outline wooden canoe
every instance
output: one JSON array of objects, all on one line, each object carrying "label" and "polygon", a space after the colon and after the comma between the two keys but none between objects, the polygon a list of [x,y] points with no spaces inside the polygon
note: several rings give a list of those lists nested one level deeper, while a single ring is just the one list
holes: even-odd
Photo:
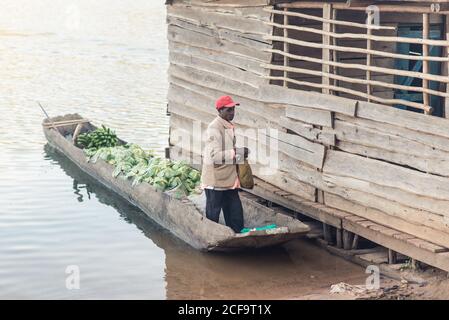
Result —
[{"label": "wooden canoe", "polygon": [[[281,244],[306,234],[311,229],[300,221],[261,204],[250,195],[245,192],[240,193],[244,211],[244,219],[245,227],[250,228],[271,224],[277,224],[277,229],[252,231],[244,233],[234,233],[233,230],[223,224],[216,223],[206,218],[197,203],[188,198],[178,199],[174,197],[168,192],[161,192],[146,182],[133,187],[130,180],[126,180],[122,178],[114,178],[112,174],[114,167],[110,164],[100,159],[95,163],[87,162],[84,151],[73,143],[73,135],[94,130],[96,127],[78,114],[70,114],[43,120],[42,124],[45,135],[50,145],[69,159],[83,171],[139,208],[153,220],[176,236],[197,249],[205,251],[228,251],[249,248],[259,248]],[[83,124],[78,126],[78,121]]]}]

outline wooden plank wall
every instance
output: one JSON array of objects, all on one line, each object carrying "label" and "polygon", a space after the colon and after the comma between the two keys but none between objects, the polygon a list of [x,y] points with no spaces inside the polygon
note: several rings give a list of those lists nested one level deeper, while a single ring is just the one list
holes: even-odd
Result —
[{"label": "wooden plank wall", "polygon": [[[279,167],[271,174],[267,174],[262,163],[252,165],[256,176],[282,189],[311,201],[317,201],[318,190],[323,192],[325,205],[351,213],[442,246],[449,247],[449,120],[393,108],[389,106],[269,84],[263,77],[269,73],[260,64],[271,62],[272,55],[263,50],[274,46],[262,36],[273,32],[264,22],[272,19],[271,14],[265,11],[262,1],[255,1],[253,6],[232,6],[233,1],[226,1],[226,5],[205,5],[201,0],[187,6],[183,1],[176,1],[167,7],[168,33],[170,52],[168,107],[171,114],[170,131],[170,143],[173,151],[181,151],[180,138],[188,136],[194,146],[187,151],[201,159],[202,140],[192,132],[195,124],[204,130],[215,116],[214,101],[219,95],[228,94],[240,102],[235,120],[238,128],[279,129],[278,135],[267,139],[276,139],[279,149]],[[239,137],[244,144],[253,138],[242,133]],[[379,64],[392,63],[386,59],[375,62]]]}]

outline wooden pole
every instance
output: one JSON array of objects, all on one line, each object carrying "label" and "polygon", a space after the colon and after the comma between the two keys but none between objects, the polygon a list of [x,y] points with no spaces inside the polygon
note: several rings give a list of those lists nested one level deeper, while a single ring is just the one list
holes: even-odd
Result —
[{"label": "wooden pole", "polygon": [[[283,56],[284,60],[284,67],[288,67],[289,65],[289,57],[286,55]],[[284,25],[284,26],[288,26],[289,22],[287,21],[289,20],[288,17],[290,17],[286,14],[285,13],[283,21]],[[289,43],[285,42],[284,43],[284,51],[285,53],[289,53]],[[284,28],[283,33],[285,38],[288,38],[289,34],[288,33],[289,28]],[[288,83],[290,82],[284,80],[283,85],[284,87],[288,87]],[[287,78],[288,78],[288,73],[285,69],[284,73],[284,77]],[[288,12],[288,8],[284,8],[284,12],[287,13]]]},{"label": "wooden pole", "polygon": [[[422,87],[409,86],[391,83],[374,80],[370,80],[354,78],[339,75],[331,74],[326,74],[329,78],[343,81],[343,82],[363,84],[364,85],[368,85],[368,84],[387,88],[418,92],[425,92],[429,94],[438,96],[443,97],[449,97],[448,93],[444,91],[439,91],[431,89],[425,89],[421,86]],[[310,75],[318,76],[322,76],[323,72],[307,69],[295,67],[288,67],[286,68],[282,66],[271,64],[260,64],[264,67],[268,69],[281,70],[287,69],[289,71],[296,73],[302,73]],[[302,60],[301,58],[297,60]]]},{"label": "wooden pole", "polygon": [[352,250],[356,250],[358,247],[359,239],[359,235],[355,234],[354,235],[354,236],[352,244]]},{"label": "wooden pole", "polygon": [[[321,63],[319,64],[326,63],[335,66],[354,69],[365,70],[363,71],[369,70],[373,72],[376,72],[394,75],[398,75],[417,78],[446,83],[449,83],[449,78],[444,76],[429,74],[425,74],[421,72],[409,71],[382,67],[370,66],[369,67],[365,65],[352,63],[342,63],[329,61],[325,61],[322,59],[298,55],[288,54],[289,56],[293,58],[310,62]],[[351,52],[355,52],[352,50],[357,48],[345,47],[327,46],[319,43],[315,43],[286,38],[270,36],[266,38],[276,41],[284,41],[302,46],[314,48],[320,48],[327,47],[330,49],[335,49],[341,51]],[[367,49],[359,49],[358,53],[367,53]],[[271,51],[276,52],[276,50],[268,49],[264,49],[264,51],[271,52]],[[279,54],[286,54],[282,52]]]},{"label": "wooden pole", "polygon": [[[284,14],[288,15],[316,21],[333,23],[333,24],[349,26],[361,28],[365,29],[369,26],[365,25],[367,24],[344,21],[326,19],[312,15],[296,12],[287,12],[280,10],[268,9],[264,9],[264,11],[265,11],[276,14]],[[396,28],[395,27],[385,26],[372,26],[372,28],[380,30],[396,30]],[[321,5],[319,8],[323,7],[321,3]]]},{"label": "wooden pole", "polygon": [[[388,4],[375,4],[381,12],[408,13],[429,13],[436,12],[440,14],[448,14],[447,10],[441,10],[437,11],[430,6],[418,6],[409,5],[405,6],[401,4],[402,5]],[[318,9],[322,7],[322,3],[315,1],[300,1],[302,2],[284,3],[277,4],[277,7],[282,8],[301,8]],[[366,9],[367,3],[360,5],[349,6],[345,3],[337,2],[333,5],[338,9],[346,10],[365,11]],[[367,2],[372,4],[372,1]]]},{"label": "wooden pole", "polygon": [[388,249],[388,264],[396,264],[397,262],[397,253],[394,251],[390,249]]},{"label": "wooden pole", "polygon": [[[444,116],[445,118],[449,118],[449,99],[447,96],[444,100]],[[445,16],[445,30],[446,40],[449,40],[449,14]],[[444,75],[449,76],[449,62],[445,62],[442,67],[444,68],[443,76]],[[449,46],[446,46],[444,52],[444,57],[448,57],[449,59]],[[446,84],[446,93],[449,93],[449,84]]]},{"label": "wooden pole", "polygon": [[324,239],[328,244],[332,244],[331,226],[325,223],[323,223],[323,231]]},{"label": "wooden pole", "polygon": [[343,230],[343,248],[346,250],[350,250],[352,247],[352,238],[353,234],[350,232],[346,230]]},{"label": "wooden pole", "polygon": [[[386,99],[374,96],[370,96],[372,100],[380,103],[390,105],[401,104],[409,106],[415,108],[425,110],[429,108],[420,103],[411,102],[406,100],[400,99]],[[274,80],[285,80],[302,86],[306,86],[316,88],[323,88],[324,85],[320,83],[313,83],[306,81],[300,81],[293,79],[286,79],[283,77],[265,76],[261,76],[265,79]],[[350,94],[364,98],[368,98],[367,94],[359,91],[331,85],[326,87],[331,90],[342,92]]]},{"label": "wooden pole", "polygon": [[[350,33],[336,33],[333,31],[325,31],[320,29],[316,29],[308,27],[291,25],[285,26],[281,24],[273,22],[265,22],[265,24],[275,27],[307,32],[324,35],[328,35],[335,38],[344,39],[367,40],[384,42],[403,43],[424,44],[436,46],[445,46],[449,45],[449,42],[445,40],[439,40],[416,38],[411,38],[392,36],[380,36],[371,34],[371,35],[366,34]],[[439,61],[447,61],[447,58],[439,57],[428,57],[428,60]],[[368,27],[365,29],[375,30],[375,27]],[[421,56],[416,56],[417,60],[423,60]],[[334,23],[329,23],[332,25],[337,25]],[[324,21],[335,21],[333,20],[326,20]]]},{"label": "wooden pole", "polygon": [[337,228],[336,231],[336,245],[338,248],[342,248],[343,247],[342,240],[342,229]]},{"label": "wooden pole", "polygon": [[[352,78],[344,76],[336,75],[331,73],[327,75],[329,78],[351,83],[357,83],[366,85],[369,84],[386,88],[404,90],[408,91],[423,92],[437,96],[444,97],[449,97],[449,95],[447,92],[430,89],[424,89],[421,85],[421,87],[408,86],[400,84],[384,82],[383,81],[371,80]],[[289,71],[296,73],[303,73],[316,76],[322,76],[323,71],[318,71],[307,69],[295,67],[285,67],[274,64],[264,63],[260,65],[267,69],[282,70],[286,69]],[[311,60],[306,57],[304,60],[307,61],[319,63],[320,60]],[[342,68],[346,68],[348,64],[341,64]],[[303,58],[298,58],[298,60],[303,60]],[[299,57],[303,57],[295,55],[293,56]],[[280,54],[284,54],[281,51]]]},{"label": "wooden pole", "polygon": [[[367,48],[368,52],[372,49],[372,41],[371,43],[372,30],[371,28],[367,28]],[[367,101],[370,102],[371,100],[370,95],[371,97],[372,91],[371,85],[372,84],[368,83],[367,87],[367,91],[368,97]],[[368,14],[367,20],[367,24],[370,25],[372,24],[373,15],[373,11],[369,11]],[[367,53],[366,59],[366,63],[369,68],[371,66],[372,58],[371,54]],[[366,78],[369,82],[371,80],[371,71],[367,69],[366,74]]]},{"label": "wooden pole", "polygon": [[[322,35],[322,41],[323,45],[322,52],[322,60],[326,62],[330,62],[330,50],[328,46],[331,44],[331,38],[329,34],[331,30],[331,25],[329,21],[331,20],[332,16],[331,17],[332,11],[332,4],[324,3],[323,8],[323,17],[322,30],[327,33]],[[327,63],[322,63],[322,70],[323,74],[322,79],[322,84],[326,86],[330,85],[330,78],[325,75],[330,73],[330,65]],[[326,88],[323,88],[321,93],[330,94],[330,90]]]},{"label": "wooden pole", "polygon": [[[429,31],[430,27],[429,20],[429,14],[424,12],[423,17],[423,38],[424,40],[429,38]],[[423,92],[423,102],[424,106],[430,106],[430,96],[425,92]],[[427,44],[423,44],[422,47],[422,56],[425,57],[429,56],[429,47]],[[426,59],[423,62],[423,74],[429,74],[429,63]],[[422,86],[424,90],[428,89],[429,87],[429,82],[427,79],[423,79],[422,82]],[[425,114],[431,114],[431,111],[424,111]]]},{"label": "wooden pole", "polygon": [[[334,62],[338,62],[338,51],[334,50],[332,50],[332,56],[333,54],[332,61]],[[333,20],[337,20],[337,9],[336,11],[333,7],[332,10],[332,18]],[[331,29],[332,33],[335,34],[337,33],[337,26],[334,24],[332,24]],[[337,40],[338,42],[337,38],[333,37],[332,36],[332,40],[331,44],[335,46],[337,46],[338,45]],[[334,75],[338,75],[338,67],[334,66],[333,67],[333,73]],[[333,83],[335,86],[339,86],[338,80],[334,78],[333,81]],[[333,92],[334,96],[336,93],[337,92]]]}]

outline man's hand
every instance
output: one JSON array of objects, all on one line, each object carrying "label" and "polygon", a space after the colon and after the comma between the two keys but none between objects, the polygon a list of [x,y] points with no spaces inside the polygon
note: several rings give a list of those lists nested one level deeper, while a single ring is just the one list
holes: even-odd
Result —
[{"label": "man's hand", "polygon": [[249,150],[247,147],[242,147],[244,148],[236,148],[236,162],[239,163],[243,163],[243,160],[248,158]]},{"label": "man's hand", "polygon": [[247,159],[250,151],[249,150],[247,147],[242,148],[244,149],[244,158]]}]

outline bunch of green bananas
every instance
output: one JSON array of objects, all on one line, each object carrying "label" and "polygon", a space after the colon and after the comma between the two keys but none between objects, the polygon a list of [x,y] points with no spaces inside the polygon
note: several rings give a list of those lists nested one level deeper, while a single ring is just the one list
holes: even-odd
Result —
[{"label": "bunch of green bananas", "polygon": [[78,135],[77,141],[78,145],[86,149],[98,149],[104,147],[112,147],[117,146],[118,142],[118,138],[114,131],[113,131],[103,125],[94,131]]}]

